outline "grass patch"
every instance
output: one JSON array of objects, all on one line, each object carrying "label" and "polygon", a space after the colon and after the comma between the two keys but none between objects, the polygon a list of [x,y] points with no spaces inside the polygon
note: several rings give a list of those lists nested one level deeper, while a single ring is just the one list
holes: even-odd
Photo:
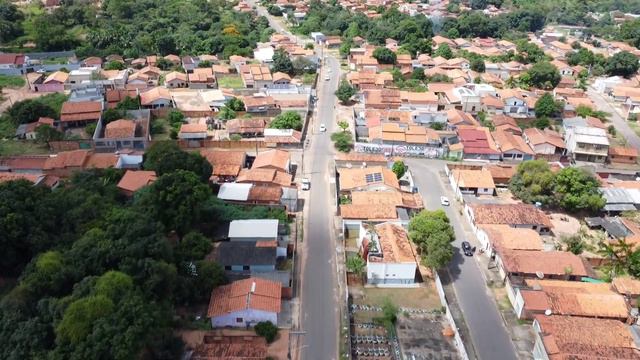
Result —
[{"label": "grass patch", "polygon": [[639,136],[640,136],[640,127],[637,122],[629,121],[627,123],[632,130]]},{"label": "grass patch", "polygon": [[242,80],[239,76],[226,76],[218,79],[218,84],[219,88],[244,88],[244,84]]},{"label": "grass patch", "polygon": [[303,74],[302,81],[304,85],[313,85],[315,81],[316,75],[315,73],[311,74]]},{"label": "grass patch", "polygon": [[26,83],[25,79],[20,76],[0,75],[0,87],[17,88],[23,87]]},{"label": "grass patch", "polygon": [[46,154],[50,153],[49,149],[45,144],[37,143],[33,141],[19,140],[0,140],[0,155],[27,155]]},{"label": "grass patch", "polygon": [[62,64],[66,64],[68,63],[68,59],[64,57],[58,57],[56,58],[52,58],[44,59],[43,58],[42,63],[47,65]]},{"label": "grass patch", "polygon": [[17,128],[12,122],[7,120],[5,122],[6,117],[4,115],[0,120],[0,139],[5,138],[10,138],[14,136]]},{"label": "grass patch", "polygon": [[390,301],[394,304],[399,307],[426,309],[441,309],[441,304],[435,289],[429,285],[417,288],[363,288],[364,298],[353,302],[376,306],[383,306],[385,302]]}]

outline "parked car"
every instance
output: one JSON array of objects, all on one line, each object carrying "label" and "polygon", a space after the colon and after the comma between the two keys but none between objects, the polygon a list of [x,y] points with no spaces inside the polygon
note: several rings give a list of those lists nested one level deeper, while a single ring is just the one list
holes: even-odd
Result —
[{"label": "parked car", "polygon": [[301,181],[301,189],[307,191],[305,190],[310,190],[310,180],[307,178],[303,178]]},{"label": "parked car", "polygon": [[326,128],[325,124],[320,124],[319,129],[320,132],[326,132],[327,129]]},{"label": "parked car", "polygon": [[440,199],[441,205],[445,206],[449,206],[450,204],[450,202],[448,198],[444,196],[441,196]]},{"label": "parked car", "polygon": [[325,78],[325,82],[326,81],[330,80],[330,75],[328,74],[326,74],[324,80]]},{"label": "parked car", "polygon": [[468,241],[463,241],[461,245],[462,245],[462,248],[464,255],[469,256],[473,256],[474,249],[473,249]]}]

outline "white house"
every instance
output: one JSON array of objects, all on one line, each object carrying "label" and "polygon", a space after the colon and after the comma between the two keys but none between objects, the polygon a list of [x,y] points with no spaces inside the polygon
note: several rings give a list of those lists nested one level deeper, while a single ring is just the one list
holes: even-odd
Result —
[{"label": "white house", "polygon": [[592,127],[577,126],[568,128],[565,137],[567,152],[572,155],[573,159],[577,161],[582,161],[604,163],[608,155],[609,147],[609,142],[606,131],[603,129]]},{"label": "white house", "polygon": [[411,119],[414,123],[422,125],[429,126],[434,123],[438,123],[446,125],[448,117],[446,112],[442,112],[425,110],[415,110],[411,112]]},{"label": "white house", "polygon": [[252,326],[260,322],[269,321],[277,325],[278,315],[281,311],[281,299],[282,287],[281,283],[260,278],[253,277],[247,279],[235,281],[230,284],[221,286],[214,289],[212,293],[208,309],[208,316],[211,320],[212,327],[237,327],[244,328],[248,326]]},{"label": "white house", "polygon": [[277,240],[278,234],[278,220],[274,219],[253,219],[249,220],[235,220],[230,223],[228,235],[230,241],[273,241]]},{"label": "white house", "polygon": [[254,50],[254,58],[262,63],[269,63],[273,62],[274,50],[274,48],[269,45],[267,46],[261,46]]},{"label": "white house", "polygon": [[97,67],[82,67],[71,71],[68,78],[67,83],[74,85],[84,83],[82,82],[87,82],[92,80],[94,74],[97,73],[98,69]]},{"label": "white house", "polygon": [[416,287],[415,280],[417,265],[414,253],[405,230],[402,226],[390,222],[387,222],[373,226],[373,229],[364,232],[364,236],[361,242],[367,261],[367,283],[379,286],[398,287]]},{"label": "white house", "polygon": [[512,90],[508,89],[509,90],[503,90],[500,95],[505,106],[504,109],[504,113],[512,116],[515,115],[519,115],[523,116],[528,114],[529,110],[527,103],[523,95],[517,91]]}]

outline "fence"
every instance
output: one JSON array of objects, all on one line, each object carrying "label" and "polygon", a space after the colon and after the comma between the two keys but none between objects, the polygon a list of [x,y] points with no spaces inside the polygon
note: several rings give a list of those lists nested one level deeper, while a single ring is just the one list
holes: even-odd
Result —
[{"label": "fence", "polygon": [[436,285],[437,290],[441,303],[445,309],[445,316],[454,330],[454,339],[455,345],[458,350],[460,354],[461,359],[466,360],[470,360],[459,332],[458,327],[451,313],[451,312],[442,283],[438,274],[434,271],[434,278]]}]

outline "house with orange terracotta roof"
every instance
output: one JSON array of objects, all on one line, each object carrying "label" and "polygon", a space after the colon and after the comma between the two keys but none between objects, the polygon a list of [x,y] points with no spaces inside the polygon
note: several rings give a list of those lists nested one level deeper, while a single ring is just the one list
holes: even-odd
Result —
[{"label": "house with orange terracotta roof", "polygon": [[484,169],[453,169],[449,171],[449,181],[451,186],[458,198],[462,198],[463,194],[468,195],[473,195],[477,196],[482,195],[487,195],[491,196],[495,194],[496,188],[490,172]]},{"label": "house with orange terracotta roof", "polygon": [[260,152],[259,152],[255,158],[251,167],[251,169],[271,169],[281,171],[287,173],[291,171],[290,155],[288,151],[276,149]]},{"label": "house with orange terracotta roof", "polygon": [[528,228],[536,231],[542,235],[550,234],[553,226],[546,214],[532,204],[465,204],[465,215],[476,233],[480,225],[506,225],[519,228]]},{"label": "house with orange terracotta roof", "polygon": [[367,262],[367,283],[378,286],[411,287],[416,286],[415,282],[417,266],[416,255],[408,237],[406,230],[400,225],[389,222],[376,225],[368,225],[363,229],[357,242],[363,256]]},{"label": "house with orange terracotta roof", "polygon": [[519,319],[533,319],[535,315],[551,314],[556,315],[616,320],[624,322],[630,319],[629,307],[624,297],[613,290],[609,283],[595,283],[572,281],[553,280],[527,279],[523,287],[515,289],[516,299],[514,309]]},{"label": "house with orange terracotta roof", "polygon": [[57,71],[52,73],[45,78],[41,77],[39,81],[34,82],[32,86],[34,91],[39,92],[63,92],[65,89],[65,85],[67,82],[70,74],[65,72]]},{"label": "house with orange terracotta roof", "polygon": [[617,360],[624,359],[628,360],[640,358],[640,346],[636,331],[628,325],[616,320],[586,318],[581,317],[554,315],[535,315],[533,327],[535,331],[535,343],[532,353],[533,359],[582,359]]},{"label": "house with orange terracotta roof", "polygon": [[209,68],[195,68],[191,73],[187,74],[189,84],[189,88],[196,89],[210,89],[217,88],[217,83],[215,75],[213,72],[212,68],[208,67]]},{"label": "house with orange terracotta roof", "polygon": [[496,114],[491,117],[491,121],[493,124],[496,131],[502,131],[509,132],[517,136],[522,136],[522,129],[518,125],[516,121],[511,117],[507,115],[501,114]]},{"label": "house with orange terracotta roof", "polygon": [[150,121],[151,115],[149,110],[135,110],[128,112],[128,115],[134,119],[122,119],[116,120],[104,125],[103,121],[100,121],[94,133],[93,138],[95,147],[98,151],[113,152],[126,149],[143,150],[149,146],[151,140],[150,129]]},{"label": "house with orange terracotta roof", "polygon": [[227,285],[219,286],[213,290],[209,304],[207,315],[211,320],[212,327],[233,327],[244,328],[255,325],[260,322],[269,321],[274,324],[278,324],[278,316],[282,308],[282,285],[277,282],[254,277],[235,281]]},{"label": "house with orange terracotta roof", "polygon": [[187,74],[175,71],[173,71],[165,75],[165,79],[164,83],[166,88],[186,88],[188,85],[188,78]]},{"label": "house with orange terracotta roof", "polygon": [[617,164],[637,164],[638,156],[638,149],[631,147],[614,146],[610,146],[609,149],[609,156],[608,158],[610,163]]},{"label": "house with orange terracotta roof", "polygon": [[501,157],[503,161],[524,161],[533,159],[534,153],[530,146],[525,141],[522,137],[511,132],[503,130],[495,130],[491,134],[498,149],[501,153]]},{"label": "house with orange terracotta roof", "polygon": [[142,107],[148,109],[152,109],[167,108],[172,107],[172,99],[171,94],[167,88],[163,87],[155,87],[140,93],[140,103]]},{"label": "house with orange terracotta roof", "polygon": [[155,171],[148,171],[138,170],[140,171],[127,170],[119,182],[118,181],[117,187],[121,192],[127,196],[131,197],[134,193],[140,189],[153,183],[157,179]]},{"label": "house with orange terracotta roof", "polygon": [[240,172],[241,169],[245,167],[247,158],[245,151],[230,151],[226,150],[205,148],[200,150],[200,154],[207,159],[213,168],[212,179],[215,182],[227,182],[234,181]]},{"label": "house with orange terracotta roof", "polygon": [[551,279],[571,281],[582,281],[583,278],[587,278],[595,276],[593,270],[586,260],[570,252],[560,251],[537,251],[534,256],[529,250],[501,250],[499,258],[496,265],[503,280],[508,280],[510,286],[518,286],[522,284],[525,279]]},{"label": "house with orange terracotta roof", "polygon": [[178,139],[189,140],[205,140],[208,136],[208,127],[206,123],[183,123],[180,128],[178,135]]},{"label": "house with orange terracotta roof", "polygon": [[338,169],[338,183],[341,194],[348,194],[353,191],[383,191],[400,190],[400,186],[396,175],[388,168],[380,166],[363,168],[344,168]]},{"label": "house with orange terracotta roof", "polygon": [[484,127],[465,127],[463,128],[458,128],[457,131],[459,142],[462,147],[462,158],[467,159],[500,160],[501,156],[501,152],[499,151],[495,142],[494,141],[488,128]]},{"label": "house with orange terracotta roof", "polygon": [[90,123],[97,122],[101,119],[103,105],[101,102],[91,101],[83,101],[75,102],[67,101],[62,104],[60,116],[61,126],[65,128],[85,126]]},{"label": "house with orange terracotta roof", "polygon": [[523,134],[523,138],[533,150],[535,154],[546,155],[563,155],[566,149],[566,146],[562,137],[559,133],[549,129],[542,130],[535,128],[527,128]]},{"label": "house with orange terracotta roof", "polygon": [[105,169],[106,168],[115,168],[119,157],[115,154],[94,153],[92,150],[74,150],[60,152],[52,156],[46,158],[40,170],[45,174],[61,177],[69,177],[75,172],[93,168]]},{"label": "house with orange terracotta roof", "polygon": [[270,68],[266,65],[260,64],[252,64],[248,65],[243,65],[239,66],[239,73],[241,77],[246,88],[258,89],[262,89],[270,87],[273,83],[273,79]]},{"label": "house with orange terracotta roof", "polygon": [[242,169],[236,179],[236,182],[241,183],[250,183],[258,185],[291,186],[293,179],[292,175],[285,172],[267,168],[254,168],[250,169]]}]

